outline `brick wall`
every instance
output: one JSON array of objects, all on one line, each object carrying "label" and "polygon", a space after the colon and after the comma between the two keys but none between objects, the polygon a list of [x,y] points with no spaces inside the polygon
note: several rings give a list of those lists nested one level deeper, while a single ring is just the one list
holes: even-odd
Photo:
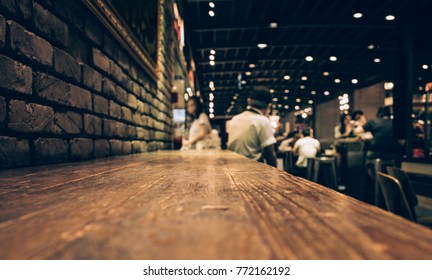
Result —
[{"label": "brick wall", "polygon": [[[159,51],[160,59],[158,81],[154,81],[120,46],[80,1],[52,0],[37,1],[25,0],[0,0],[0,168],[7,168],[129,154],[171,148],[171,106],[169,96],[172,78],[173,48],[170,42],[173,37],[170,26],[166,24],[161,32],[164,47]],[[166,20],[170,19],[170,11],[167,5],[164,15]]]}]

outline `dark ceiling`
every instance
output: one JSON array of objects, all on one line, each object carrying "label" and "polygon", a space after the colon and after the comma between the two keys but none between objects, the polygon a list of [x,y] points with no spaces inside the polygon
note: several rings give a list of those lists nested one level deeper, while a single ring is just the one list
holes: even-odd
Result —
[{"label": "dark ceiling", "polygon": [[[192,48],[197,70],[199,88],[208,108],[210,92],[214,95],[214,112],[216,116],[223,116],[237,114],[245,108],[247,95],[254,86],[265,86],[273,91],[275,98],[275,108],[282,114],[295,109],[296,104],[302,108],[335,98],[343,93],[378,82],[393,81],[396,60],[405,60],[406,52],[407,38],[412,38],[411,42],[416,53],[415,78],[422,74],[422,65],[426,63],[430,69],[432,62],[430,55],[432,46],[428,41],[432,25],[429,21],[432,5],[431,0],[287,0],[183,0],[182,5],[185,14],[186,30]],[[215,51],[214,65],[210,65],[211,50]],[[268,46],[263,49],[258,48],[258,43],[264,43]],[[387,15],[393,15],[395,20],[386,20]],[[271,28],[270,23],[277,23],[277,28]],[[210,82],[214,82],[214,91],[209,87]],[[355,13],[361,13],[363,17],[355,18]],[[243,82],[239,89],[239,73]],[[209,15],[209,11],[214,11],[214,17]],[[312,61],[305,60],[309,56],[313,57]],[[214,8],[210,7],[209,2],[214,3]],[[255,64],[256,68],[251,68],[249,64]]]}]

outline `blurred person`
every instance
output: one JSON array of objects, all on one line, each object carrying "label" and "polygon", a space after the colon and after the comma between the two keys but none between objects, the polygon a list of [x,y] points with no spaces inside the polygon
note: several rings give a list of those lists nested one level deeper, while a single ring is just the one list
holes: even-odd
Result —
[{"label": "blurred person", "polygon": [[189,149],[205,149],[206,138],[210,136],[209,135],[211,131],[211,125],[209,119],[205,113],[204,114],[203,106],[200,100],[197,96],[192,96],[186,103],[188,115],[193,119],[189,127],[189,132],[188,139],[183,139],[182,146],[182,150]]},{"label": "blurred person", "polygon": [[351,115],[351,119],[354,121],[354,125],[355,127],[360,126],[362,126],[366,124],[367,122],[367,120],[365,116],[363,111],[359,110],[355,110]]},{"label": "blurred person", "polygon": [[305,128],[302,132],[303,137],[296,141],[296,142],[293,148],[293,152],[294,154],[298,154],[298,159],[296,163],[296,166],[303,168],[307,167],[308,158],[314,158],[320,150],[320,142],[312,137],[312,130],[309,128]]},{"label": "blurred person", "polygon": [[350,115],[346,114],[342,114],[340,118],[340,122],[335,128],[334,135],[336,139],[345,138],[355,138],[356,136],[354,133],[354,127],[352,123],[352,119]]},{"label": "blurred person", "polygon": [[287,139],[282,141],[278,148],[279,153],[280,152],[284,152],[291,151],[295,144],[297,140],[301,138],[301,135],[299,131],[293,131],[289,133],[288,132]]},{"label": "blurred person", "polygon": [[269,111],[272,98],[271,94],[266,90],[254,90],[248,99],[248,105],[246,110],[240,114],[233,117],[230,123],[230,129],[228,143],[228,149],[235,152],[243,155],[251,159],[262,162],[266,161],[266,163],[274,167],[277,166],[276,156],[274,148],[276,140],[272,131],[270,119],[266,116]]}]

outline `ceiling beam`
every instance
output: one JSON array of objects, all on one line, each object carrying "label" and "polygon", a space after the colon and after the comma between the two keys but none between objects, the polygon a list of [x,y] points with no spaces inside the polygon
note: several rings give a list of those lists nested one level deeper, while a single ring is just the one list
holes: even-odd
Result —
[{"label": "ceiling beam", "polygon": [[[340,44],[328,43],[315,43],[312,42],[308,43],[274,44],[270,44],[269,47],[278,47],[282,48],[284,47],[293,48],[298,47],[321,48],[335,48],[348,49],[352,48],[367,49],[368,44],[352,43],[351,44],[346,42]],[[239,43],[236,45],[230,45],[216,44],[206,45],[200,46],[195,48],[196,51],[202,51],[200,50],[208,51],[212,49],[216,50],[243,49],[257,49],[257,44],[252,44]],[[380,45],[380,50],[396,51],[398,48],[391,46],[386,46]]]}]

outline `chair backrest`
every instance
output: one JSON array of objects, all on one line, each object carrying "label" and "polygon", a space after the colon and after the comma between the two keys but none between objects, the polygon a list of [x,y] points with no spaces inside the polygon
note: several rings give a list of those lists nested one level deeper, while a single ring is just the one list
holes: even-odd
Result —
[{"label": "chair backrest", "polygon": [[407,201],[410,207],[411,212],[414,216],[414,220],[416,215],[415,212],[415,206],[419,203],[414,189],[412,186],[411,182],[406,172],[405,172],[399,168],[394,166],[387,166],[387,170],[388,174],[397,179],[400,183],[402,187]]},{"label": "chair backrest", "polygon": [[413,214],[412,214],[408,203],[405,196],[401,185],[399,181],[395,178],[389,175],[385,174],[381,172],[377,172],[377,177],[378,181],[383,193],[386,205],[389,211],[410,220],[415,221]]}]

